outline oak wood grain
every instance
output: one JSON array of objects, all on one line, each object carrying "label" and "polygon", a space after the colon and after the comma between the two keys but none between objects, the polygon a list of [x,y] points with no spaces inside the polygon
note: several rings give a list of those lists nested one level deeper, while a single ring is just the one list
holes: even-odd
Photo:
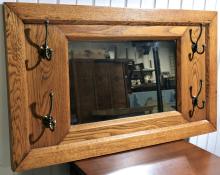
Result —
[{"label": "oak wood grain", "polygon": [[[111,120],[105,121],[100,122],[88,123],[77,125],[72,125],[72,126],[69,131],[69,132],[82,131],[90,129],[101,128],[113,126],[118,125],[129,125],[135,121],[136,122],[146,122],[147,120],[151,120],[155,119],[156,120],[160,118],[169,117],[177,117],[181,116],[181,113],[177,111],[171,111],[167,112],[157,113],[146,115],[135,116],[123,118]],[[185,120],[184,118],[180,121],[184,122]]]},{"label": "oak wood grain", "polygon": [[[188,76],[186,77],[189,77],[188,81],[188,85],[189,87],[192,86],[192,93],[195,97],[196,96],[199,90],[200,86],[200,80],[202,80],[202,89],[200,94],[199,97],[198,105],[201,106],[202,106],[202,101],[206,101],[206,68],[205,70],[206,62],[206,53],[207,48],[205,48],[205,52],[202,54],[196,54],[195,52],[193,60],[188,62],[188,67],[190,71],[188,71]],[[192,121],[204,119],[207,119],[206,110],[206,106],[204,109],[200,109],[196,108],[194,114],[190,120]],[[199,41],[198,42],[198,50],[201,51],[202,49],[202,44],[207,45],[205,42],[206,33],[205,29],[206,30],[204,26],[203,28],[202,35]],[[197,41],[196,40],[198,37],[200,30],[199,26],[192,28],[190,26],[190,29],[192,29],[193,41]],[[192,110],[193,109],[191,96],[189,95],[190,99],[189,97],[188,104],[189,104],[188,109]],[[189,51],[188,49],[188,53],[190,53],[192,52],[191,47]],[[190,119],[189,112],[188,114],[188,115]],[[188,36],[189,38],[189,34],[188,32]],[[189,94],[190,94],[189,90],[188,93]]]},{"label": "oak wood grain", "polygon": [[[78,127],[79,129],[78,131],[73,125],[71,128],[69,132],[65,137],[61,143],[61,144],[65,144],[78,142],[83,141],[95,139],[118,135],[141,131],[155,129],[165,127],[173,126],[181,124],[187,123],[187,120],[186,120],[182,117],[180,113],[174,111],[172,112],[166,112],[163,114],[158,113],[144,116],[140,116],[135,119],[135,123],[133,117],[129,118],[134,122],[132,122],[128,120],[124,120],[124,121],[119,119],[120,123],[121,124],[117,123],[117,119],[113,120],[106,125],[102,124],[103,125],[97,124],[87,124],[87,129],[85,125],[83,130],[82,131],[82,127]],[[168,115],[165,118],[164,115]],[[112,123],[116,123],[113,125]]]},{"label": "oak wood grain", "polygon": [[95,7],[90,6],[68,5],[42,4],[18,3],[6,3],[8,7],[14,11],[25,23],[43,23],[44,19],[49,19],[52,23],[59,24],[98,24],[117,25],[115,24],[124,25],[169,25],[173,24],[178,25],[193,25],[201,23],[210,23],[212,18],[216,15],[216,12],[208,11],[207,10],[205,14],[203,11],[177,10],[144,10],[124,8]]},{"label": "oak wood grain", "polygon": [[[12,159],[13,169],[19,171],[72,161],[138,148],[171,141],[211,132],[216,129],[216,38],[216,12],[164,10],[139,10],[97,7],[77,6],[5,3],[4,7],[5,11],[6,41],[6,53],[8,57],[8,63],[9,105],[11,116],[11,127]],[[178,112],[164,113],[157,114],[156,116],[143,116],[76,126],[72,126],[69,131],[70,123],[69,88],[67,51],[67,41],[66,36],[70,39],[95,39],[110,38],[112,33],[113,40],[118,38],[123,39],[137,36],[139,40],[148,30],[154,34],[146,34],[147,37],[166,38],[168,34],[171,37],[177,38],[178,48],[178,58],[177,62],[180,69],[177,74],[178,80],[180,77],[180,83],[178,82],[178,103],[178,110],[182,113],[175,116]],[[34,118],[30,110],[30,105],[36,103],[36,112],[43,115],[47,112],[49,105],[49,100],[48,96],[51,89],[55,92],[55,104],[53,114],[58,121],[57,126],[57,130],[54,135],[46,131],[39,142],[30,146],[28,137],[32,134],[35,139],[40,131],[41,123]],[[206,97],[207,103],[207,109],[201,111],[201,115],[196,113],[195,118],[189,120],[188,113],[192,106],[189,97],[189,87],[191,84],[196,87],[197,83],[193,79],[193,75],[197,72],[201,73],[203,79],[205,75],[205,89],[202,93],[202,97]],[[54,49],[54,58],[49,62],[43,59],[35,69],[25,69],[25,60],[28,60],[28,65],[33,67],[38,59],[37,49],[26,40],[24,29],[30,28],[30,38],[38,45],[42,45],[44,37],[44,28],[42,24],[47,18],[53,24],[49,26],[49,46]],[[206,33],[202,37],[201,42],[205,41],[207,45],[205,60],[197,57],[195,61],[197,65],[195,70],[189,62],[188,57],[191,45],[189,38],[188,27],[192,28],[195,32],[199,23],[204,23]],[[183,32],[183,27],[187,27],[186,32]],[[137,35],[133,35],[134,31],[137,31]],[[154,122],[157,124],[153,125],[149,122]],[[142,25],[153,25],[151,27]],[[84,27],[88,27],[88,32]],[[58,28],[55,24],[59,24]]]},{"label": "oak wood grain", "polygon": [[206,60],[205,65],[206,63],[206,87],[207,85],[206,94],[207,116],[207,119],[212,123],[214,127],[217,127],[217,103],[217,36],[217,15],[213,20],[209,27],[207,27],[206,34],[207,35],[206,40],[207,45]]},{"label": "oak wood grain", "polygon": [[[203,84],[201,93],[199,97],[199,105],[201,106],[203,100],[206,101],[206,80],[205,76],[206,76],[205,68],[206,64],[205,65],[206,60],[205,53],[201,55],[195,53],[192,61],[189,60],[189,58],[188,54],[192,52],[191,48],[191,44],[189,30],[192,29],[192,37],[195,42],[197,38],[199,33],[199,26],[196,27],[188,27],[184,34],[181,38],[180,45],[181,45],[181,49],[180,60],[177,61],[181,68],[180,67],[181,71],[180,79],[179,83],[181,83],[181,95],[180,99],[182,99],[177,103],[181,103],[181,113],[185,116],[187,120],[192,121],[196,121],[204,119],[206,119],[206,108],[202,109],[195,108],[195,110],[194,114],[191,119],[189,115],[189,111],[193,109],[192,100],[191,96],[190,95],[190,86],[192,86],[192,94],[196,96],[198,92],[199,88],[200,80],[202,80]],[[203,43],[204,45],[205,43],[205,27],[203,27],[203,32],[198,44],[198,49],[201,49]],[[188,44],[183,44],[185,43],[190,43]],[[205,49],[206,53],[207,49]]]},{"label": "oak wood grain", "polygon": [[44,166],[78,160],[119,152],[158,144],[181,139],[192,136],[205,133],[214,131],[216,129],[206,120],[202,120],[195,122],[190,122],[190,123],[156,129],[133,132],[126,134],[124,134],[85,141],[75,143],[65,144],[54,146],[42,148],[32,149],[31,151],[21,163],[15,171],[21,171],[32,168],[38,168]]},{"label": "oak wood grain", "polygon": [[[45,33],[45,29],[44,25],[25,25],[26,41],[25,39],[26,47],[26,60],[28,91],[29,120],[30,130],[30,139],[31,147],[34,148],[48,146],[57,144],[62,141],[63,137],[67,134],[70,126],[70,115],[69,92],[69,86],[68,49],[68,43],[64,35],[54,26],[49,26],[48,31],[48,43],[49,47],[53,49],[53,53],[52,58],[50,61],[43,59],[39,58],[38,49],[34,45],[30,43],[30,40],[38,46],[44,45]],[[56,120],[56,127],[54,132],[52,132],[48,129],[45,129],[43,125],[41,120],[36,117],[42,115],[47,115],[49,111],[49,96],[50,92],[54,92],[54,104],[53,108],[52,115]],[[39,65],[37,64],[40,59]]]},{"label": "oak wood grain", "polygon": [[22,21],[6,6],[4,6],[5,29],[6,45],[6,52],[7,60],[6,58],[7,66],[8,85],[9,111],[9,117],[11,144],[12,169],[16,168],[28,153],[30,150],[30,145],[28,139],[29,128],[28,119],[28,109],[27,111],[28,103],[28,97],[26,92],[27,90],[27,80],[25,66],[25,57],[26,59],[25,50],[25,37],[23,32],[24,30],[24,25]]},{"label": "oak wood grain", "polygon": [[157,39],[163,40],[170,39],[168,40],[180,38],[184,33],[187,27],[185,26],[165,26],[167,27],[161,26],[124,26],[116,25],[118,26],[100,25],[57,25],[60,29],[66,36],[69,40],[141,40],[152,39],[156,40]]}]

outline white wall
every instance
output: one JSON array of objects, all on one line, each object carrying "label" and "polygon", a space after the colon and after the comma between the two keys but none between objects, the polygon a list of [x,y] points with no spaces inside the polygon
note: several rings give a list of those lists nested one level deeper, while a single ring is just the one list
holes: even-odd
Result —
[{"label": "white wall", "polygon": [[[9,143],[7,106],[6,85],[5,59],[4,48],[3,20],[2,13],[2,4],[0,7],[0,175],[18,175],[16,174],[24,175],[38,175],[36,174],[45,175],[59,175],[68,174],[68,166],[66,165],[53,166],[36,170],[34,170],[22,173],[13,173],[10,169]],[[117,7],[141,8],[148,9],[156,8],[159,9],[167,9],[165,8],[174,9],[184,9],[207,10],[218,10],[220,13],[220,0],[18,0],[17,2],[50,3],[58,3],[88,5],[99,5]],[[191,138],[190,141],[195,144],[219,156],[220,156],[220,131],[213,133],[209,134]],[[220,104],[219,97],[219,92],[218,95],[218,108]],[[218,57],[220,54],[220,50],[218,46]],[[0,4],[4,3],[4,0],[0,0]],[[220,122],[218,122],[218,128],[220,128]],[[217,34],[220,34],[220,29]],[[220,73],[218,70],[218,76]],[[219,110],[218,112],[218,118],[219,116]],[[9,0],[12,1],[16,1],[16,0]],[[219,88],[219,82],[218,85]]]}]

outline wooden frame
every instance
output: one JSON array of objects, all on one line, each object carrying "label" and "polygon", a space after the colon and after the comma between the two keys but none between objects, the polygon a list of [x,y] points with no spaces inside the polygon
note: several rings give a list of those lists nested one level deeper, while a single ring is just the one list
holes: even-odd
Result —
[{"label": "wooden frame", "polygon": [[[211,132],[216,130],[216,84],[217,66],[216,62],[217,24],[217,13],[205,11],[163,10],[142,10],[81,6],[28,4],[24,3],[4,3],[7,65],[8,71],[8,87],[10,122],[12,167],[13,171],[20,171],[97,156],[148,146],[171,141]],[[174,111],[154,114],[146,116],[138,116],[95,123],[72,126],[70,124],[69,89],[67,55],[67,44],[68,40],[117,39],[177,39],[178,43],[178,58],[177,62],[178,68],[177,76],[178,80],[178,111]],[[38,132],[38,127],[40,123],[35,123],[32,118],[29,107],[32,102],[38,101],[42,102],[40,95],[45,96],[45,91],[51,87],[55,87],[58,94],[58,98],[61,104],[56,101],[54,114],[57,120],[64,124],[57,127],[58,132],[53,134],[47,131],[41,141],[37,144],[30,144],[30,136],[32,132]],[[29,59],[34,62],[36,58],[37,53],[34,48],[29,45],[26,40],[25,31],[28,27],[32,31],[38,45],[43,41],[36,38],[44,36],[36,36],[43,27],[43,23],[45,19],[49,19],[52,25],[50,33],[59,41],[57,45],[53,41],[48,41],[55,49],[56,54],[54,59],[51,63],[43,62],[46,66],[34,72],[26,70],[26,60]],[[190,118],[188,112],[192,106],[189,94],[189,86],[193,85],[197,87],[198,83],[191,81],[195,63],[197,66],[197,71],[201,77],[205,82],[205,89],[202,93],[202,98],[206,99],[206,108],[196,113],[195,117]],[[196,38],[199,23],[204,25],[205,34],[202,37],[201,42],[205,42],[206,46],[206,50],[204,55],[195,56],[194,60],[190,62],[187,54],[191,52],[191,45],[189,37],[189,29],[193,29]],[[49,68],[58,84],[50,79],[50,75],[46,78],[53,83],[49,84],[42,80],[41,72],[47,74],[48,70],[45,68],[51,65],[53,69]],[[45,112],[48,105],[44,103],[42,112]],[[63,83],[63,87],[64,91],[60,90],[59,83]],[[63,65],[60,67],[54,67],[57,65]],[[63,73],[58,72],[62,68]]]}]

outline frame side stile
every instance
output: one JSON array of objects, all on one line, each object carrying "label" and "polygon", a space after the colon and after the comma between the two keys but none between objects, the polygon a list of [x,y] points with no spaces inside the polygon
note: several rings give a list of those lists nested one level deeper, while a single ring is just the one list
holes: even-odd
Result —
[{"label": "frame side stile", "polygon": [[[25,31],[30,30],[29,36],[26,34],[25,42],[26,46],[26,55],[28,63],[26,62],[27,67],[31,68],[33,65],[37,65],[33,70],[27,69],[28,97],[28,105],[36,104],[35,109],[35,113],[31,107],[29,113],[30,127],[31,125],[30,132],[31,140],[30,138],[31,148],[44,147],[55,145],[60,143],[68,132],[70,127],[70,119],[69,88],[69,82],[68,59],[68,43],[66,38],[64,34],[54,25],[49,27],[48,38],[48,44],[53,50],[52,59],[49,61],[41,59],[38,63],[39,57],[37,48],[30,44],[29,38],[38,46],[40,46],[44,40],[45,34],[43,25],[30,24],[25,24]],[[52,115],[56,121],[56,129],[52,132],[46,128],[45,129],[41,119],[39,118],[43,115],[47,114],[49,107],[49,103],[45,100],[52,91],[54,94],[54,99],[53,106]],[[36,119],[36,112],[39,117]]]},{"label": "frame side stile", "polygon": [[[66,133],[65,137],[63,137],[63,139],[70,133],[71,129],[71,109],[70,111],[71,106],[70,101],[69,99],[67,106],[68,104],[67,109],[69,109],[68,113],[69,112],[68,116],[70,116],[70,117],[69,117],[67,122],[69,123],[69,127]],[[59,29],[58,28],[59,27],[56,27],[58,31],[59,30],[60,31],[65,39],[65,44],[67,45],[66,50],[67,48],[67,61],[69,58],[69,53],[68,40],[67,36]],[[67,80],[68,86],[66,87],[70,87],[70,84],[69,79],[70,81],[69,75],[70,77],[69,72],[69,66],[68,65],[67,70],[66,74],[67,72],[66,78],[67,76]],[[71,97],[70,96],[70,90],[67,89],[67,96]],[[62,142],[61,140],[60,144]]]},{"label": "frame side stile", "polygon": [[[7,51],[6,50],[7,83],[8,87],[9,117],[10,130],[11,154],[11,165],[13,170],[15,170],[26,156],[27,156],[30,151],[29,137],[28,116],[27,108],[28,106],[27,85],[25,67],[24,68],[25,54],[24,29],[24,25],[22,21],[17,16],[6,4],[3,5],[4,12],[5,34],[5,43]],[[9,79],[9,75],[11,78]]]},{"label": "frame side stile", "polygon": [[184,57],[183,52],[184,48],[182,44],[183,43],[185,42],[185,38],[187,34],[186,34],[188,30],[188,26],[182,34],[177,41],[177,56],[176,65],[179,70],[178,71],[176,70],[177,79],[181,80],[179,81],[177,81],[177,109],[179,111],[183,114],[184,120],[185,118],[188,122],[189,121],[188,117],[185,115],[184,114],[185,106],[184,108],[184,103],[183,103],[179,100],[178,99],[181,99],[185,97],[185,96],[182,91],[185,88],[181,87],[183,86],[182,80],[185,78],[184,74],[183,63],[185,64],[187,63],[183,62]]},{"label": "frame side stile", "polygon": [[187,95],[186,94],[186,89],[188,89],[188,76],[186,76],[186,74],[188,67],[188,52],[189,46],[182,43],[186,43],[189,42],[188,33],[189,29],[187,28],[182,36],[180,40],[181,45],[180,47],[181,51],[180,60],[180,81],[181,79],[180,84],[181,90],[180,94],[181,98],[181,112],[184,117],[187,121],[191,121],[190,120],[188,116],[188,103],[189,99]]},{"label": "frame side stile", "polygon": [[[71,116],[70,105],[70,99],[67,103],[66,109],[69,109],[66,111],[68,111],[68,115],[67,116],[69,116],[70,116],[70,117],[68,117],[68,120],[64,122],[68,123],[68,128],[67,128],[63,138],[64,139],[59,142],[60,144],[70,132],[71,130]],[[69,54],[68,43],[68,39],[67,37],[59,27],[55,26],[56,28],[56,30],[58,30],[62,36],[65,41],[64,44],[65,42],[66,53],[67,61],[69,58]],[[69,74],[69,68],[67,65],[67,69],[66,73],[67,73],[65,77],[66,77],[67,85],[67,87],[70,87],[70,84],[69,79],[70,81]],[[66,91],[66,96],[69,97],[70,97],[70,91],[68,88]]]},{"label": "frame side stile", "polygon": [[217,129],[217,102],[216,104],[217,100],[217,12],[215,17],[214,17],[209,25],[207,32],[207,39],[206,43],[208,43],[208,51],[206,56],[207,60],[206,72],[206,82],[208,82],[208,86],[207,91],[208,89],[207,98],[208,101],[207,106],[207,118],[213,126],[213,127]]}]

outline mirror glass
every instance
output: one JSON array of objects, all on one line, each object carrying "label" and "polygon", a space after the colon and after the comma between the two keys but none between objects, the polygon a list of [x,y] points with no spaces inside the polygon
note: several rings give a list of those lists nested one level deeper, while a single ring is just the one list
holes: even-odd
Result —
[{"label": "mirror glass", "polygon": [[78,124],[101,121],[141,115],[145,115],[159,112],[176,110],[176,40],[161,41],[147,40],[145,41],[69,41],[69,63],[70,85],[71,121],[72,124]]}]

